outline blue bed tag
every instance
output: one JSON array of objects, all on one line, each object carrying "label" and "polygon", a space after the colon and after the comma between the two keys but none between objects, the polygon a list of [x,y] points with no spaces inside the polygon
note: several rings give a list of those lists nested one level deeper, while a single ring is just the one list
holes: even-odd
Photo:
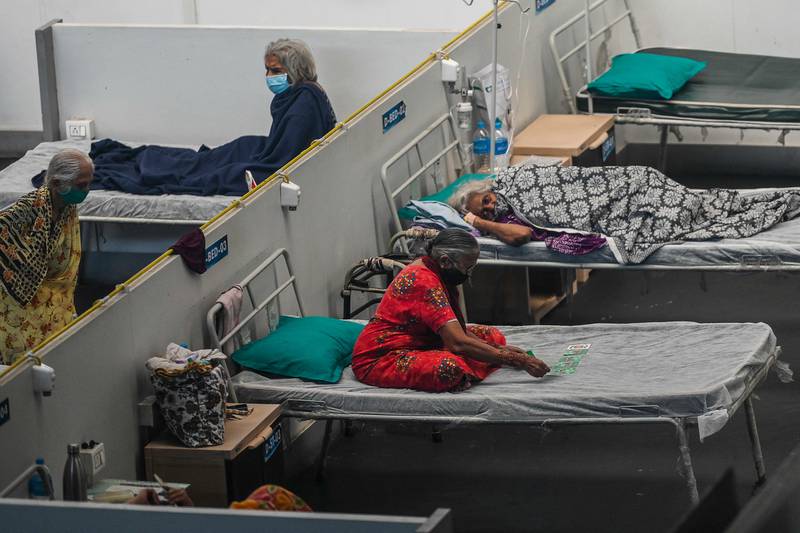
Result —
[{"label": "blue bed tag", "polygon": [[554,0],[536,0],[535,5],[535,10],[537,13],[542,11],[551,5],[556,1]]},{"label": "blue bed tag", "polygon": [[266,441],[264,447],[264,462],[267,462],[274,454],[278,449],[282,442],[282,434],[281,425],[276,425],[273,432],[270,436]]},{"label": "blue bed tag", "polygon": [[383,132],[384,134],[406,117],[406,105],[403,101],[401,101],[382,115]]},{"label": "blue bed tag", "polygon": [[227,234],[206,249],[206,257],[205,261],[207,270],[228,255],[228,243]]},{"label": "blue bed tag", "polygon": [[10,419],[10,407],[9,398],[7,398],[0,403],[0,426],[9,421]]},{"label": "blue bed tag", "polygon": [[614,153],[615,149],[615,140],[613,135],[609,135],[607,139],[603,143],[601,147],[602,160],[605,161]]}]

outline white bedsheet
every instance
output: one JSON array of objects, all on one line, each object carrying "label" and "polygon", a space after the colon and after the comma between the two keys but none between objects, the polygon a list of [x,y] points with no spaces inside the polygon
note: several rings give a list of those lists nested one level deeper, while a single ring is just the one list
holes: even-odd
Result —
[{"label": "white bedsheet", "polygon": [[[465,392],[436,394],[408,390],[375,388],[358,382],[348,366],[338,384],[320,384],[294,379],[270,379],[250,371],[241,372],[232,379],[240,401],[267,403],[289,402],[290,409],[328,414],[371,415],[375,414],[399,417],[447,417],[453,421],[534,422],[547,419],[669,416],[674,417],[716,417],[726,412],[745,394],[749,383],[776,358],[776,339],[770,327],[762,323],[717,323],[666,322],[635,324],[598,324],[578,326],[520,326],[502,327],[509,343],[533,351],[552,367],[570,343],[592,343],[591,349],[574,374],[536,379],[521,371],[503,368]],[[723,426],[727,418],[720,424],[705,431],[709,435]]]},{"label": "white bedsheet", "polygon": [[[79,215],[83,216],[184,221],[205,221],[217,214],[233,201],[236,197],[228,196],[156,195],[136,195],[119,191],[93,190],[79,207]],[[26,153],[23,157],[0,172],[0,210],[35,188],[31,183],[31,178],[46,168],[52,156],[60,150],[67,148],[76,148],[88,153],[91,145],[91,141],[64,140],[53,142],[44,142]],[[123,142],[134,147],[143,143]]]}]

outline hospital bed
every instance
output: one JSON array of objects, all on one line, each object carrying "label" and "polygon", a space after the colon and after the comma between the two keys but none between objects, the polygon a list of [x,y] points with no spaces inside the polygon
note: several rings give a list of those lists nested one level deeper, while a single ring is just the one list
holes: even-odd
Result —
[{"label": "hospital bed", "polygon": [[[229,196],[155,195],[138,195],[112,190],[92,190],[78,209],[81,222],[171,225],[200,225],[226,207],[233,199]],[[78,149],[86,153],[90,152],[92,140],[63,140],[42,143],[30,150],[21,158],[0,172],[0,209],[9,205],[25,194],[34,189],[30,179],[47,168],[50,160],[58,151],[68,148]],[[134,147],[142,143],[124,143]]]},{"label": "hospital bed", "polygon": [[[550,47],[558,72],[564,97],[572,113],[613,113],[617,124],[654,125],[661,128],[661,169],[664,165],[668,134],[671,130],[678,139],[682,138],[678,127],[780,130],[779,142],[783,143],[787,132],[800,130],[800,84],[795,73],[800,71],[800,58],[788,58],[717,51],[659,47],[641,49],[639,32],[627,0],[623,0],[623,11],[598,28],[587,24],[585,9],[557,28],[550,34]],[[587,72],[591,75],[592,55],[590,43],[601,37],[609,39],[615,26],[628,19],[638,52],[683,56],[707,63],[707,67],[692,79],[670,99],[614,98],[589,93],[585,84],[577,93],[571,87],[564,64],[576,54],[583,53]],[[586,27],[585,36],[569,51],[562,53],[557,45],[557,39],[562,34],[583,30],[582,26]],[[606,0],[599,0],[591,4],[590,12],[611,4]]]},{"label": "hospital bed", "polygon": [[[86,259],[81,264],[81,279],[93,283],[113,285],[130,276],[168,248],[189,230],[200,225],[227,207],[234,199],[228,196],[154,195],[139,195],[111,190],[93,190],[78,207],[81,230],[82,246]],[[75,148],[88,153],[91,146],[91,140],[62,140],[41,143],[11,165],[0,171],[0,210],[34,189],[30,179],[47,168],[52,155],[65,148]],[[125,143],[134,147],[141,143]]]},{"label": "hospital bed", "polygon": [[[665,245],[639,264],[619,264],[608,245],[586,255],[572,256],[551,251],[541,242],[532,242],[518,247],[505,244],[494,238],[478,237],[481,249],[479,261],[481,265],[577,269],[681,270],[716,271],[800,271],[800,217],[779,224],[768,230],[745,239],[725,239],[709,241],[691,241]],[[384,164],[381,170],[381,180],[387,203],[391,209],[394,235],[389,244],[390,251],[396,242],[406,251],[406,229],[398,214],[398,209],[409,199],[418,199],[420,191],[439,190],[450,181],[447,177],[437,176],[434,180],[425,170],[443,165],[448,157],[458,157],[462,161],[457,142],[444,143],[444,148],[429,158],[420,157],[420,145],[426,141],[434,130],[443,130],[443,136],[448,130],[448,114],[439,118]],[[410,157],[421,160],[420,169],[407,174],[402,163]],[[760,193],[775,189],[750,189],[738,191],[745,195]]]},{"label": "hospital bed", "polygon": [[[518,371],[502,368],[466,392],[436,394],[400,389],[377,388],[358,382],[348,366],[338,384],[322,384],[292,378],[272,379],[251,371],[241,371],[231,379],[240,401],[260,403],[282,403],[285,416],[327,421],[319,466],[323,469],[334,419],[389,422],[412,421],[444,425],[538,425],[545,427],[566,425],[665,424],[675,429],[682,468],[691,501],[696,503],[698,495],[689,446],[689,426],[698,426],[701,438],[718,431],[739,408],[744,407],[758,482],[764,481],[765,473],[751,395],[775,362],[780,350],[770,327],[762,323],[734,324],[703,324],[684,322],[635,324],[598,324],[579,326],[531,326],[501,327],[509,343],[531,349],[552,366],[570,343],[591,343],[591,349],[574,374],[536,379]],[[255,323],[290,288],[300,310],[302,306],[286,249],[274,252],[241,283],[254,309],[225,337],[216,332],[215,319],[222,306],[217,304],[209,311],[207,321],[212,344],[218,348]],[[286,279],[265,290],[266,297],[255,296],[250,284],[271,267],[282,258],[285,262]]]}]

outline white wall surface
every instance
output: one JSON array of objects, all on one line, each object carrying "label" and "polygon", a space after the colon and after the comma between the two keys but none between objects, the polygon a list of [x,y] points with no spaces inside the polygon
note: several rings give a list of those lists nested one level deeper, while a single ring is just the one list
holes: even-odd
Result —
[{"label": "white wall surface", "polygon": [[0,0],[0,111],[0,130],[42,130],[34,30],[54,18],[60,18],[69,23],[140,24],[160,24],[253,25],[297,27],[356,28],[461,30],[490,8],[490,0],[476,0],[471,9],[459,0],[313,0],[238,0],[233,2],[221,0],[99,0]]},{"label": "white wall surface", "polygon": [[285,29],[191,26],[112,26],[59,24],[54,27],[57,85],[62,132],[64,136],[64,120],[71,118],[94,118],[96,125],[96,136],[153,143],[218,145],[242,135],[267,135],[271,122],[269,106],[272,96],[264,84],[263,53],[267,43],[288,34],[304,40],[311,47],[317,65],[320,84],[325,88],[340,122],[452,38],[458,32],[395,30]]}]

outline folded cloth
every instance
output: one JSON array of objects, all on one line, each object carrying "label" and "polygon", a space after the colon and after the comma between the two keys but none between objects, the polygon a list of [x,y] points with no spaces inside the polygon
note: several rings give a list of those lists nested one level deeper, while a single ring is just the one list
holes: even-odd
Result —
[{"label": "folded cloth", "polygon": [[171,342],[167,347],[165,354],[162,356],[150,358],[145,364],[147,369],[155,373],[168,374],[179,374],[191,367],[197,368],[204,366],[212,367],[215,361],[225,360],[226,356],[218,350],[214,349],[207,349],[194,351]]},{"label": "folded cloth", "polygon": [[463,219],[457,211],[449,205],[438,201],[422,201],[410,200],[404,207],[414,213],[413,223],[417,226],[442,229],[451,228],[459,228],[472,233],[476,230]]},{"label": "folded cloth", "polygon": [[[228,335],[239,323],[241,306],[243,298],[243,288],[239,285],[235,285],[220,294],[216,302],[223,306],[222,321],[222,337]],[[232,354],[237,348],[235,340],[231,338],[223,347],[225,353]]]},{"label": "folded cloth", "polygon": [[182,236],[172,247],[173,251],[179,254],[188,268],[197,273],[201,274],[206,271],[205,254],[205,237],[203,232],[199,228],[195,228]]},{"label": "folded cloth", "polygon": [[289,490],[277,485],[267,484],[260,487],[251,493],[248,498],[242,501],[234,501],[230,506],[231,509],[259,510],[278,511],[290,511],[311,512],[312,510],[308,504],[301,498]]}]

